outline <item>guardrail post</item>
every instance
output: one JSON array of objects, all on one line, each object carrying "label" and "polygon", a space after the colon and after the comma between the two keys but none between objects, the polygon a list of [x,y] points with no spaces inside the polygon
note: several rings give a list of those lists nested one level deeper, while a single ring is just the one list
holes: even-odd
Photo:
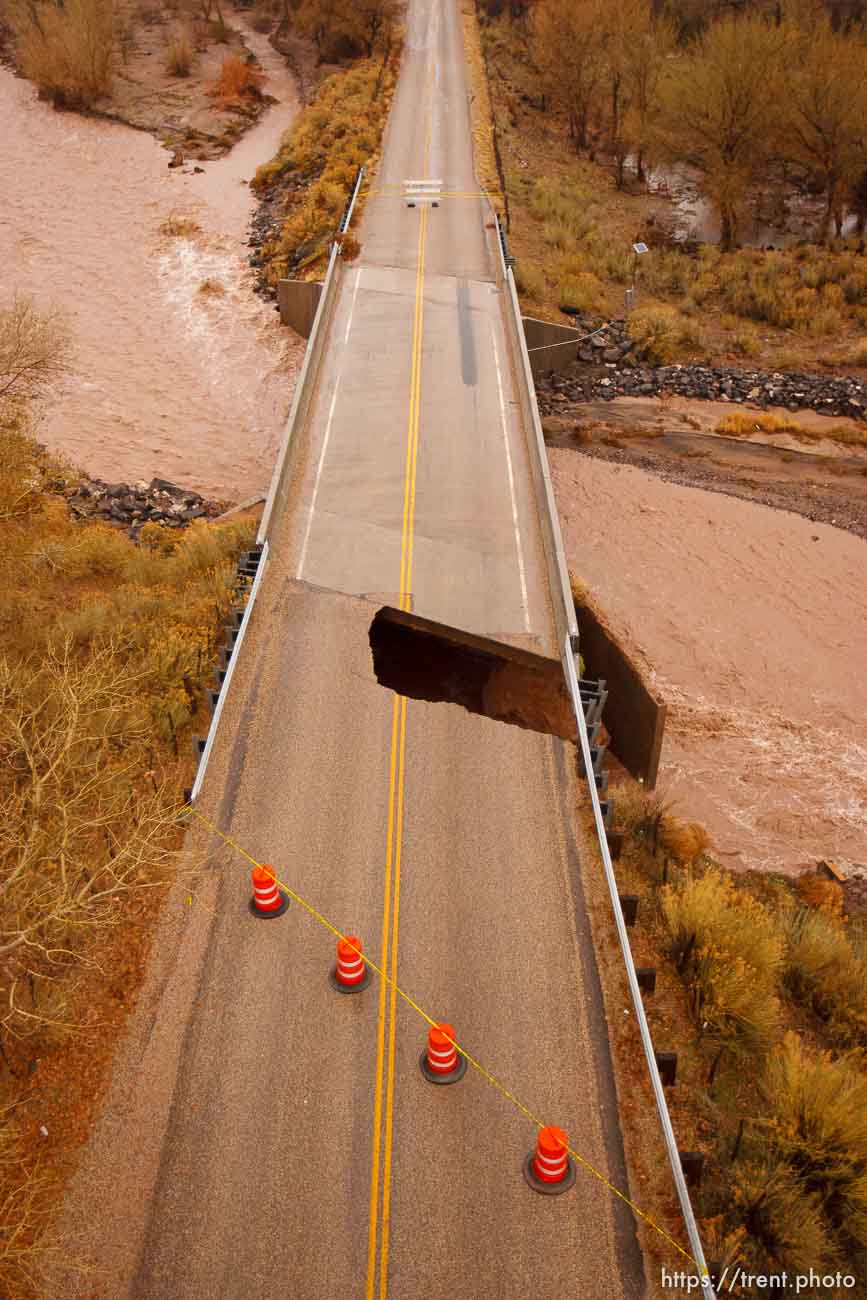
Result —
[{"label": "guardrail post", "polygon": [[626,926],[632,926],[636,923],[639,903],[639,896],[631,894],[621,894],[619,897],[620,904]]},{"label": "guardrail post", "polygon": [[667,1086],[674,1086],[676,1082],[677,1065],[678,1059],[677,1053],[671,1052],[657,1052],[655,1054],[655,1058],[662,1082]]},{"label": "guardrail post", "polygon": [[700,1186],[703,1174],[704,1158],[704,1153],[693,1151],[679,1151],[680,1163],[686,1180],[689,1185],[696,1189]]}]

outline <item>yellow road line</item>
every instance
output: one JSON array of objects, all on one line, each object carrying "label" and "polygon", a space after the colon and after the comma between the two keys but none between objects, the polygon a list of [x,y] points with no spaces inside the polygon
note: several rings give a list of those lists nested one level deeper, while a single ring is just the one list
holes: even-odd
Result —
[{"label": "yellow road line", "polygon": [[[389,1015],[389,1033],[387,1086],[385,1120],[385,1142],[383,1160],[383,1194],[380,1239],[380,1300],[385,1300],[387,1292],[389,1239],[393,1109],[398,937],[401,867],[402,834],[399,828],[395,857],[393,925],[390,959],[391,967],[391,981]],[[400,772],[398,786],[397,825],[402,829],[403,809],[405,744],[406,734],[406,698],[401,696]]]},{"label": "yellow road line", "polygon": [[[573,1159],[597,1179],[616,1197],[658,1234],[683,1257],[698,1269],[695,1259],[672,1237],[589,1161],[570,1146],[565,1149]],[[535,1127],[542,1128],[545,1123],[495,1076],[491,1073],[458,1042],[449,1038],[456,1049],[479,1074],[505,1098],[515,1105]],[[402,988],[388,975],[387,971],[362,952],[356,950],[358,956],[408,1005],[431,1027],[438,1023]],[[281,879],[270,869],[278,886],[336,938],[346,940],[346,936],[325,916]],[[262,865],[242,848],[237,842],[218,828],[191,805],[185,805],[177,816],[192,813],[208,828],[255,867]]]},{"label": "yellow road line", "polygon": [[[377,1054],[374,1110],[373,1153],[371,1172],[366,1300],[373,1300],[377,1239],[377,1218],[379,1199],[379,1179],[383,1072],[385,1037],[386,985],[382,983],[380,989],[377,1036]],[[394,842],[394,817],[398,742],[399,698],[394,696],[391,741],[388,819],[381,953],[383,963],[387,962],[392,869]]]}]

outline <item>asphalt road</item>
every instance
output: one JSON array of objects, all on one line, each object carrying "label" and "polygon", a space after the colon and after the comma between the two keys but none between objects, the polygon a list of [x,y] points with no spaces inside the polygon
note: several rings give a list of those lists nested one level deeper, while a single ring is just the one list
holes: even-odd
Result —
[{"label": "asphalt road", "polygon": [[[571,784],[561,743],[443,706],[398,700],[374,682],[367,640],[369,621],[383,600],[485,635],[509,637],[552,652],[553,630],[540,534],[482,200],[447,197],[436,210],[408,209],[392,191],[407,177],[441,178],[448,193],[475,193],[459,18],[454,0],[411,0],[406,58],[377,185],[364,214],[362,256],[344,276],[292,497],[272,541],[273,554],[207,775],[201,810],[253,858],[264,862],[338,929],[361,936],[365,949],[433,1018],[451,1021],[461,1044],[536,1115],[567,1130],[572,1145],[605,1176],[625,1186],[604,1025],[571,831]],[[455,1087],[433,1088],[418,1070],[427,1023],[376,975],[364,994],[343,998],[330,988],[334,935],[296,901],[281,919],[258,921],[249,914],[249,861],[199,827],[209,867],[186,908],[176,892],[133,1036],[78,1189],[98,1217],[109,1300],[277,1300],[445,1300],[461,1293],[479,1300],[616,1300],[643,1294],[630,1220],[601,1180],[581,1166],[575,1187],[560,1198],[538,1196],[521,1177],[536,1131],[523,1112],[474,1068]]]}]

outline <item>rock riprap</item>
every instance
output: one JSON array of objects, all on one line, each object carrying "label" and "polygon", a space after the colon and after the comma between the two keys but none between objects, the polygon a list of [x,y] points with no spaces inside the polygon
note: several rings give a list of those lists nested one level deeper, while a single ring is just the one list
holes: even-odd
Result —
[{"label": "rock riprap", "polygon": [[536,380],[541,413],[551,415],[564,400],[582,401],[611,400],[619,396],[656,396],[670,393],[696,399],[751,404],[761,407],[782,407],[792,411],[807,409],[834,416],[867,420],[867,384],[852,376],[829,376],[798,372],[770,372],[732,367],[715,367],[692,364],[649,366],[638,359],[624,322],[615,321],[583,342],[578,354],[578,361],[562,372],[545,375]]},{"label": "rock riprap", "polygon": [[156,477],[149,482],[139,481],[133,484],[109,483],[96,479],[58,485],[67,499],[73,517],[98,519],[125,529],[130,537],[136,539],[143,525],[149,522],[159,523],[170,528],[181,528],[199,518],[214,518],[226,508],[226,503],[206,501],[200,494],[180,487],[166,480]]}]

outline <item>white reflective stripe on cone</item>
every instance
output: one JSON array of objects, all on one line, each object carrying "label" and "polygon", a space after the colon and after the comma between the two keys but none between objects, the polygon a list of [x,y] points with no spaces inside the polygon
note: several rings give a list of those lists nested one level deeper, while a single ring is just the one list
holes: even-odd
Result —
[{"label": "white reflective stripe on cone", "polygon": [[445,1072],[454,1068],[457,1064],[457,1058],[456,1054],[450,1058],[442,1059],[435,1059],[428,1054],[428,1064],[431,1069]]},{"label": "white reflective stripe on cone", "polygon": [[553,1173],[564,1172],[568,1165],[568,1160],[566,1156],[553,1160],[541,1155],[537,1154],[535,1158],[537,1165],[547,1173]]},{"label": "white reflective stripe on cone", "polygon": [[266,893],[254,890],[255,901],[259,904],[277,902],[280,896],[276,886]]},{"label": "white reflective stripe on cone", "polygon": [[339,959],[338,963],[338,967],[341,972],[349,972],[356,971],[363,967],[364,965],[363,959],[359,957],[356,961],[352,961]]}]

